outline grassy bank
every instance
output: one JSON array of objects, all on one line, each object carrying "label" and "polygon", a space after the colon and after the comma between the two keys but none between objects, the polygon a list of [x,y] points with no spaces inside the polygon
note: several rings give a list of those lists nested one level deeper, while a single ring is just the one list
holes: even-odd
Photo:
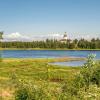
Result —
[{"label": "grassy bank", "polygon": [[[15,88],[14,88],[13,80],[14,80],[17,80],[13,78],[13,76],[16,75],[17,79],[21,81],[21,80],[25,82],[26,83],[31,83],[38,87],[41,86],[47,85],[48,86],[44,88],[45,92],[48,93],[48,90],[52,96],[55,91],[56,94],[57,88],[60,89],[61,83],[63,83],[67,78],[67,80],[69,79],[73,79],[75,74],[77,74],[79,72],[79,68],[63,67],[51,65],[48,65],[47,62],[52,62],[52,61],[56,62],[55,61],[54,59],[47,59],[49,60],[45,59],[4,59],[3,62],[0,63],[0,91],[1,91],[0,95],[2,95],[2,99],[5,100],[14,100],[14,92]],[[60,61],[65,60],[65,59],[56,59],[56,61]],[[67,61],[67,59],[66,57],[66,61]],[[70,59],[68,59],[68,60],[72,60]],[[75,60],[74,58],[73,60]],[[49,73],[48,71],[49,69]],[[12,77],[13,79],[12,81]],[[56,92],[55,90],[56,88]]]},{"label": "grassy bank", "polygon": [[36,59],[32,58],[4,58],[3,61],[6,62],[15,62],[13,61],[19,62],[25,60],[25,61],[29,61],[30,63],[30,61],[37,62],[43,62],[47,63],[54,62],[63,62],[70,61],[74,61],[87,60],[84,58],[76,58],[72,57],[74,58],[68,57],[62,57],[58,58],[34,58]]}]

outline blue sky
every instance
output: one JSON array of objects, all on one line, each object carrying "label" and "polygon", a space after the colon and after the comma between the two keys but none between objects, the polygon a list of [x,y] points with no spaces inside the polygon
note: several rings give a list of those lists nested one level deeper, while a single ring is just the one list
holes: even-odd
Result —
[{"label": "blue sky", "polygon": [[44,38],[42,37],[44,34],[44,37],[48,37],[53,35],[58,36],[58,34],[62,35],[65,31],[67,32],[70,38],[73,37],[82,37],[83,35],[87,37],[91,36],[92,37],[99,37],[100,35],[100,0],[0,0],[0,31],[4,31],[7,38],[8,35],[13,36],[15,35],[20,37],[24,35],[24,37],[27,37],[28,35],[28,38],[33,37],[38,38],[40,35],[40,38]]}]

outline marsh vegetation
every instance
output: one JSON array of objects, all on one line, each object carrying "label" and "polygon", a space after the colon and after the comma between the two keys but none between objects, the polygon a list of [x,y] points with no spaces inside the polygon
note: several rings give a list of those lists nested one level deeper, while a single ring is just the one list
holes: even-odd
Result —
[{"label": "marsh vegetation", "polygon": [[48,62],[52,62],[54,60],[52,59],[20,59],[22,60],[16,59],[5,59],[1,62],[0,63],[0,96],[1,100],[95,100],[93,99],[99,100],[100,96],[100,63],[98,62],[94,62],[94,56],[92,55],[90,55],[87,60],[83,67],[65,67],[53,65],[49,65]]}]

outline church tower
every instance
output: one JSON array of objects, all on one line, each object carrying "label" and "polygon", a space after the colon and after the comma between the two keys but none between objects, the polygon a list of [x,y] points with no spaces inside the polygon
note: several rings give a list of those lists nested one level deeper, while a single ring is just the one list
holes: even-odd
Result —
[{"label": "church tower", "polygon": [[67,34],[66,31],[63,37],[64,40],[67,40]]},{"label": "church tower", "polygon": [[60,41],[60,42],[65,43],[66,43],[68,38],[67,37],[67,33],[65,32],[63,37]]}]

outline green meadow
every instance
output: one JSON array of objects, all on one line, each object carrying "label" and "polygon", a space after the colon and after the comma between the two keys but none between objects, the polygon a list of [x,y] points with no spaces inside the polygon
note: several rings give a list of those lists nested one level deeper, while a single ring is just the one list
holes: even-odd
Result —
[{"label": "green meadow", "polygon": [[[84,71],[82,68],[78,67],[73,67],[59,66],[47,64],[50,62],[57,62],[78,60],[82,60],[84,59],[74,58],[68,58],[48,59],[6,59],[8,58],[4,59],[0,62],[0,100],[99,100],[100,96],[100,90],[99,86],[100,80],[100,73],[99,75],[100,68],[100,64],[98,63],[97,62],[94,68],[93,66],[94,74],[96,70],[97,72],[95,78],[92,82],[92,75],[90,75],[90,70],[92,70],[84,67]],[[86,64],[92,68],[92,65],[88,63]]]}]

